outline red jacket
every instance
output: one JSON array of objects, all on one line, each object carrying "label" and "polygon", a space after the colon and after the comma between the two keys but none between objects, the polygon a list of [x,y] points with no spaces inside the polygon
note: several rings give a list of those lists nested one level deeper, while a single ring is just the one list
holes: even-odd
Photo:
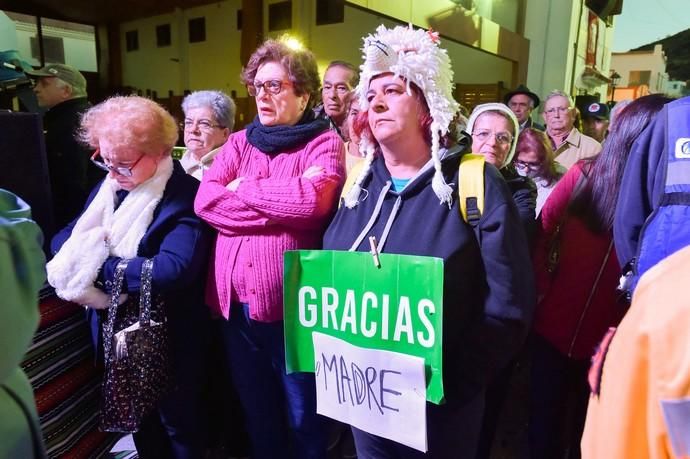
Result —
[{"label": "red jacket", "polygon": [[[583,162],[579,162],[567,172],[550,195],[541,212],[541,227],[536,242],[533,259],[539,301],[535,315],[534,330],[567,356],[574,359],[585,359],[590,357],[609,326],[614,326],[620,322],[626,310],[617,303],[616,289],[620,272],[610,232],[595,235],[580,218],[568,215],[564,218],[573,191],[582,173]],[[559,261],[553,274],[547,271],[547,262],[556,231],[561,226],[557,245],[559,249]]]}]

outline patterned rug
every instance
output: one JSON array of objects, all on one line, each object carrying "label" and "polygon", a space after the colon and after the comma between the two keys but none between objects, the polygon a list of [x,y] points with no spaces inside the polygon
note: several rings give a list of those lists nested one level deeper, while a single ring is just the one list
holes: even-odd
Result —
[{"label": "patterned rug", "polygon": [[108,457],[109,451],[120,435],[100,432],[98,428],[100,397],[101,371],[95,364],[89,329],[83,307],[60,299],[47,287],[40,294],[40,324],[22,365],[33,386],[41,426],[49,458],[79,459]]}]

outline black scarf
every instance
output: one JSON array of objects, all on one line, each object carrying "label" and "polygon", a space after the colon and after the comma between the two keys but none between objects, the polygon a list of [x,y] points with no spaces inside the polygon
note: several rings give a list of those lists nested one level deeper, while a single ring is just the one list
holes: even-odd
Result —
[{"label": "black scarf", "polygon": [[306,143],[314,138],[329,127],[328,121],[316,118],[312,110],[308,109],[297,124],[291,126],[289,125],[265,126],[260,122],[258,115],[246,129],[246,138],[249,143],[264,153],[271,155],[280,153]]}]

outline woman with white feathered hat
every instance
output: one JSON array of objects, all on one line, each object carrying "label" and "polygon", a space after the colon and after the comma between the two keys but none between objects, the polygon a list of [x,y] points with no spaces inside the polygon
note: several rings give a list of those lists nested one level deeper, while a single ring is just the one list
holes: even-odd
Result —
[{"label": "woman with white feathered hat", "polygon": [[525,337],[534,305],[533,279],[530,272],[528,246],[514,202],[498,170],[488,163],[484,169],[484,203],[482,215],[475,228],[463,220],[458,207],[458,169],[461,156],[467,151],[467,142],[446,149],[449,127],[459,107],[452,97],[452,71],[447,53],[439,47],[436,33],[399,26],[391,29],[381,26],[364,41],[364,60],[358,91],[364,130],[360,134],[365,163],[324,236],[324,249],[369,251],[369,236],[377,237],[379,252],[432,256],[444,259],[443,356],[445,403],[438,405],[427,402],[428,451],[426,455],[411,448],[352,427],[359,458],[390,457],[474,458],[483,413],[485,384],[492,373],[511,359]]}]

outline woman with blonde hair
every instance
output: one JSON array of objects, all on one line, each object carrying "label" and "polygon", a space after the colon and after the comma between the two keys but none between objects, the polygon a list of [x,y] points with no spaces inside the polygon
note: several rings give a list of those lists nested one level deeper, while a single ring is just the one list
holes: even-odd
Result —
[{"label": "woman with blonde hair", "polygon": [[186,174],[180,164],[172,159],[171,152],[178,136],[177,126],[172,116],[155,102],[141,97],[112,97],[83,115],[80,134],[81,140],[95,150],[91,159],[95,165],[109,173],[92,192],[81,215],[53,238],[51,247],[55,257],[47,264],[48,280],[61,298],[86,306],[99,355],[102,348],[102,327],[114,282],[123,260],[128,260],[124,273],[121,299],[146,293],[141,267],[148,258],[153,261],[150,283],[152,296],[163,296],[173,365],[171,390],[159,400],[155,409],[143,418],[133,436],[140,458],[198,458],[204,456],[204,429],[199,400],[208,323],[208,313],[203,303],[202,280],[208,254],[209,238],[207,228],[193,212],[193,202],[199,182]]}]

